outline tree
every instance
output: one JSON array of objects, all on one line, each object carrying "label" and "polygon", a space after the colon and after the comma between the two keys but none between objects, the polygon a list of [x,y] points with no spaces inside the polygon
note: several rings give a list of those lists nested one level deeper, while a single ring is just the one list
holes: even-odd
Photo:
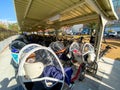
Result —
[{"label": "tree", "polygon": [[12,24],[8,24],[8,29],[16,31],[18,31],[18,24],[16,23],[10,23]]},{"label": "tree", "polygon": [[86,27],[90,29],[90,35],[92,35],[93,31],[97,29],[98,25],[96,22],[91,22],[93,23],[86,24]]},{"label": "tree", "polygon": [[7,29],[7,25],[5,23],[1,22],[0,23],[0,28]]},{"label": "tree", "polygon": [[110,31],[113,26],[113,24],[107,24],[107,26],[109,29]]},{"label": "tree", "polygon": [[114,31],[115,30],[108,30],[108,33],[110,33]]}]

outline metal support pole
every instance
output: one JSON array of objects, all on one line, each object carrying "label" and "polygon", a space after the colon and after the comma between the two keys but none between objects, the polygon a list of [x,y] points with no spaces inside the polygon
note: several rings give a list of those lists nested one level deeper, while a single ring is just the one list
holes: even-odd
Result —
[{"label": "metal support pole", "polygon": [[43,37],[45,35],[45,31],[43,29],[42,31]]},{"label": "metal support pole", "polygon": [[53,28],[55,29],[56,41],[58,38],[58,31],[60,28],[60,27],[59,23],[55,23],[57,24],[54,24]]},{"label": "metal support pole", "polygon": [[57,27],[55,27],[55,30],[56,40],[58,40],[58,32],[59,28]]},{"label": "metal support pole", "polygon": [[42,27],[38,29],[42,30],[43,37],[45,34],[45,26],[42,26]]},{"label": "metal support pole", "polygon": [[[100,32],[99,27],[100,27],[98,23],[97,25],[95,37],[95,42],[94,46],[96,49],[97,46],[98,36],[99,30]],[[98,22],[100,22],[99,19]]]},{"label": "metal support pole", "polygon": [[98,35],[98,39],[96,49],[97,47],[96,52],[96,61],[99,60],[99,56],[101,47],[101,45],[103,37],[104,29],[107,22],[107,20],[104,16],[100,15],[100,26],[99,24],[100,28],[99,26],[99,32],[97,33]]}]

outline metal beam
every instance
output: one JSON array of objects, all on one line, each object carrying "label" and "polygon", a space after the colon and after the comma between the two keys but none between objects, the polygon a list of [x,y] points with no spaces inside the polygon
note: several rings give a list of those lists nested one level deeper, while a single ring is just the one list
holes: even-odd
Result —
[{"label": "metal beam", "polygon": [[[67,25],[71,25],[69,26],[76,24],[81,24],[79,23],[85,24],[90,22],[94,22],[98,21],[99,18],[97,14],[93,13],[93,14],[81,17],[79,17],[67,20],[63,21],[59,21],[55,22],[52,24],[46,24],[46,26],[53,27],[58,27],[59,25],[59,27]],[[45,22],[41,24],[39,24],[41,27],[45,25]],[[95,19],[95,17],[96,17],[96,18]],[[35,27],[34,26],[34,28],[35,28]]]},{"label": "metal beam", "polygon": [[80,2],[75,4],[68,8],[60,11],[53,14],[48,17],[45,18],[44,21],[48,20],[49,18],[54,16],[58,14],[62,14],[71,10],[85,3],[85,0],[81,0]]},{"label": "metal beam", "polygon": [[100,23],[99,30],[97,34],[98,34],[98,37],[96,49],[96,60],[99,60],[99,56],[102,42],[103,36],[104,31],[106,23],[107,23],[107,19],[102,16],[100,16]]},{"label": "metal beam", "polygon": [[78,24],[86,24],[94,22],[96,22],[97,24],[98,20],[97,19],[93,19],[91,20],[83,21],[72,23],[63,25],[61,26],[66,26],[67,25],[72,26]]},{"label": "metal beam", "polygon": [[110,18],[108,18],[105,14],[104,10],[102,10],[102,8],[95,3],[98,1],[90,0],[85,0],[87,4],[91,6],[95,11],[97,13],[108,20],[110,20]]},{"label": "metal beam", "polygon": [[[81,17],[74,18],[69,20],[62,21],[60,22],[62,25],[69,24],[77,22],[81,22],[91,20],[95,19],[94,20],[97,19],[98,19],[98,15],[94,13],[94,14],[89,15]],[[97,18],[95,18],[95,17],[96,17]]]},{"label": "metal beam", "polygon": [[[95,12],[99,14],[97,15],[100,15],[100,31],[96,34],[98,34],[97,46],[95,47],[97,48],[96,53],[96,60],[99,60],[99,57],[101,46],[103,35],[105,26],[108,20],[112,20],[112,18],[111,18],[107,15],[106,14],[108,13],[104,12],[104,11],[98,4],[96,0],[85,0],[87,4],[89,4],[93,9],[94,7]],[[113,0],[108,0],[111,1]],[[117,17],[116,18],[117,20]]]},{"label": "metal beam", "polygon": [[84,0],[80,1],[80,2],[75,4],[68,8],[60,12],[60,14],[62,14],[69,11],[73,10],[74,8],[78,8],[77,7],[82,5],[85,4],[85,0]]},{"label": "metal beam", "polygon": [[[59,27],[67,25],[71,25],[78,24],[83,23],[81,24],[85,23],[94,22],[98,21],[99,18],[97,14],[93,13],[93,14],[81,17],[79,17],[67,20],[59,22],[55,22],[54,24],[48,25],[46,26],[55,27],[56,27],[56,23],[59,23]],[[41,24],[39,22],[39,24],[41,27],[45,25],[45,22]],[[35,26],[31,28],[36,28],[36,26]],[[95,17],[96,17],[96,18],[95,19]],[[37,25],[38,25],[38,24],[37,23]]]},{"label": "metal beam", "polygon": [[[41,21],[46,22],[48,20],[50,20],[48,19],[58,14],[62,14],[71,10],[81,5],[85,4],[85,0],[81,0],[81,1],[75,4],[68,8],[57,12],[52,14],[53,15],[50,15],[42,20]],[[40,24],[40,23],[36,24],[35,23],[34,27]],[[43,22],[41,22],[41,23],[42,23]]]},{"label": "metal beam", "polygon": [[115,12],[112,0],[109,0],[112,11],[116,20],[119,20],[119,17],[118,17],[116,12]]},{"label": "metal beam", "polygon": [[28,21],[32,22],[30,21],[35,22],[40,22],[41,20],[33,18],[27,17],[26,17],[25,21],[26,21],[30,22]]},{"label": "metal beam", "polygon": [[33,0],[29,0],[29,2],[26,9],[24,16],[24,20],[26,18],[28,14],[32,4]]}]

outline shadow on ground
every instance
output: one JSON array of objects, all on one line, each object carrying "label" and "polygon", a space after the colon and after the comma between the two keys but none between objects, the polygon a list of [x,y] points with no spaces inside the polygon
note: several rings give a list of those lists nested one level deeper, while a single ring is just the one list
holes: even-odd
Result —
[{"label": "shadow on ground", "polygon": [[75,90],[99,90],[99,86],[102,86],[108,88],[110,90],[111,90],[111,86],[110,88],[109,86],[104,84],[99,81],[101,80],[94,80],[94,79],[90,77],[86,77],[86,79],[82,82],[77,81],[74,88],[72,89]]},{"label": "shadow on ground", "polygon": [[[120,86],[120,78],[119,80],[120,76],[120,70],[119,65],[120,67],[120,61],[117,61],[119,59],[120,60],[120,58],[116,58],[117,60],[116,61],[114,60],[115,61],[112,60],[110,61],[106,59],[107,60],[103,61],[104,65],[103,63],[103,68],[105,68],[105,71],[101,71],[101,73],[103,73],[104,77],[103,75],[102,83],[104,84],[106,84],[102,86],[100,86],[99,90],[119,90]],[[105,86],[106,85],[108,86],[112,88],[109,88]]]},{"label": "shadow on ground", "polygon": [[107,44],[110,44],[120,47],[120,42],[119,41],[117,42],[107,42]]},{"label": "shadow on ground", "polygon": [[115,58],[115,60],[120,60],[120,58]]},{"label": "shadow on ground", "polygon": [[10,78],[12,79],[7,78],[3,79],[0,83],[0,90],[23,90],[23,88],[21,86],[17,85],[17,84],[9,87],[10,82],[14,79],[16,78],[14,77]]}]

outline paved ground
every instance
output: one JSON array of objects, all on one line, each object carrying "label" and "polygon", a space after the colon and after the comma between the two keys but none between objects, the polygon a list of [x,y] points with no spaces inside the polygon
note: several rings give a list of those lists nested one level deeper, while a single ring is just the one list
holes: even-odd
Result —
[{"label": "paved ground", "polygon": [[[104,58],[103,60],[98,61],[99,67],[99,71],[98,69],[97,76],[99,78],[95,78],[88,75],[86,75],[86,79],[82,82],[76,81],[75,84],[75,88],[74,86],[73,90],[120,90],[120,61],[115,61],[108,58]],[[18,85],[15,79],[15,71],[11,64],[10,65],[11,61],[10,51],[8,47],[3,51],[5,52],[0,53],[0,67],[1,65],[0,70],[0,90],[21,90],[21,88],[12,89],[14,88],[18,86]],[[102,80],[99,80],[100,79]]]},{"label": "paved ground", "polygon": [[99,64],[99,69],[100,67],[99,72],[103,74],[102,85],[100,85],[99,90],[120,90],[120,61],[110,59],[106,58],[102,59],[105,61],[100,61]]},{"label": "paved ground", "polygon": [[[115,61],[111,59],[107,58],[103,58],[105,59],[99,61],[98,63],[99,65],[99,69],[97,73],[97,78],[92,77],[88,75],[86,75],[86,80],[82,82],[77,82],[74,88],[74,90],[120,90],[120,61]],[[99,80],[100,79],[102,80]]]},{"label": "paved ground", "polygon": [[8,46],[5,51],[1,53],[0,54],[0,67],[1,65],[0,70],[0,90],[10,90],[10,88],[11,88],[17,84],[15,78],[15,71],[13,67],[10,63],[11,63],[11,57],[10,52]]},{"label": "paved ground", "polygon": [[7,47],[11,42],[13,40],[19,36],[20,35],[14,35],[10,37],[6,39],[5,39],[2,41],[0,41],[0,53],[4,51],[2,50]]}]

